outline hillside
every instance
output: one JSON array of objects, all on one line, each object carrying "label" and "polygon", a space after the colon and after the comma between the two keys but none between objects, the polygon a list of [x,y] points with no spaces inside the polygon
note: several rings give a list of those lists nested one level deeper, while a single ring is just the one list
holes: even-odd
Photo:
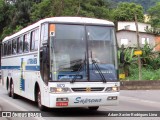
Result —
[{"label": "hillside", "polygon": [[148,9],[153,6],[158,2],[160,2],[160,0],[107,0],[109,1],[113,4],[111,5],[114,5],[115,8],[115,4],[116,5],[121,2],[133,2],[139,4],[140,4],[144,7],[144,11],[147,12]]}]

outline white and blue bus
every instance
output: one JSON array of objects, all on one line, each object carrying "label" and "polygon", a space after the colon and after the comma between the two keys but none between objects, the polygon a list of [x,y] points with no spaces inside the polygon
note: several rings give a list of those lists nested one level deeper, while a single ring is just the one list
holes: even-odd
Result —
[{"label": "white and blue bus", "polygon": [[2,82],[3,86],[8,90],[8,95],[14,98],[18,95],[37,102],[41,111],[46,107],[50,108],[83,107],[87,107],[93,110],[97,110],[99,106],[116,105],[119,103],[119,92],[120,84],[118,80],[117,48],[115,29],[114,24],[110,21],[92,18],[78,17],[54,17],[41,20],[31,25],[12,35],[5,38],[2,42],[2,60],[1,58]]}]

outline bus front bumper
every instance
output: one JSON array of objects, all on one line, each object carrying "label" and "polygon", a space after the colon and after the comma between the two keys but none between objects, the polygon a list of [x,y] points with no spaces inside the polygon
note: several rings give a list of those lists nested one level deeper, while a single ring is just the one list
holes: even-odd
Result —
[{"label": "bus front bumper", "polygon": [[57,108],[66,107],[81,107],[102,106],[107,106],[118,105],[119,101],[119,92],[106,93],[104,92],[102,93],[75,93],[59,94],[50,94],[50,106],[48,107],[52,108],[56,108],[59,107]]}]

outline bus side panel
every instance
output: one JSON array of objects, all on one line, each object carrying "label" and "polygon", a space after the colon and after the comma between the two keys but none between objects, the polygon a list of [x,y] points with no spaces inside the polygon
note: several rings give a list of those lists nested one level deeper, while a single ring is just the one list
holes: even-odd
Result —
[{"label": "bus side panel", "polygon": [[6,85],[6,81],[7,77],[12,78],[14,85],[14,92],[19,95],[27,98],[31,100],[34,100],[34,90],[35,82],[39,80],[40,79],[39,64],[38,60],[37,53],[35,55],[35,53],[33,54],[23,56],[11,57],[2,60],[3,76],[4,82],[5,80],[4,86]]},{"label": "bus side panel", "polygon": [[44,84],[43,80],[41,83],[42,89],[41,87],[42,97],[42,104],[45,106],[49,107],[50,105],[50,98],[49,97],[50,93],[49,89],[50,90],[48,85]]},{"label": "bus side panel", "polygon": [[[1,71],[2,77],[1,75],[2,82],[2,86],[6,89],[8,89],[9,82],[8,75],[8,70],[7,69],[3,69],[2,67]],[[7,81],[8,78],[8,83]]]}]

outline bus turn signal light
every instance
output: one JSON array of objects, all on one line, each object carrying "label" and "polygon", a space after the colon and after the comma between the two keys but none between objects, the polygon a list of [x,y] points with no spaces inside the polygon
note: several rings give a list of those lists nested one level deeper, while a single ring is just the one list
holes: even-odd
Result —
[{"label": "bus turn signal light", "polygon": [[50,32],[55,32],[55,24],[50,24]]}]

